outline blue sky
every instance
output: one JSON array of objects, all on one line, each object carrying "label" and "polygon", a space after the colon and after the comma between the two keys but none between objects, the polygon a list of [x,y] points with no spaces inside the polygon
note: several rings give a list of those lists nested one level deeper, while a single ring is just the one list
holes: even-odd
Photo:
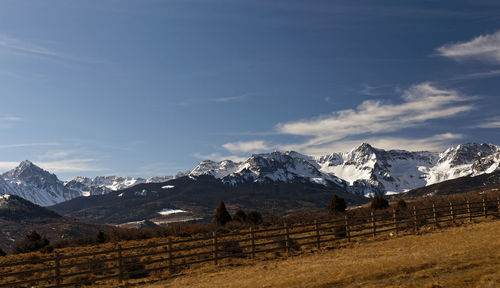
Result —
[{"label": "blue sky", "polygon": [[137,176],[169,175],[191,169],[201,160],[241,159],[253,153],[292,149],[313,156],[348,150],[366,141],[377,147],[438,151],[447,146],[472,141],[500,144],[500,3],[493,1],[228,1],[223,0],[117,1],[34,1],[2,0],[0,8],[0,171],[10,169],[26,158],[66,179],[76,176],[114,175]]}]

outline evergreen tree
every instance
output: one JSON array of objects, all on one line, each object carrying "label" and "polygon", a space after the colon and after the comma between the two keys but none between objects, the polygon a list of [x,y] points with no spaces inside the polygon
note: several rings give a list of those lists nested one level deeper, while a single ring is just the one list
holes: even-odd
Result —
[{"label": "evergreen tree", "polygon": [[234,215],[232,220],[238,222],[246,222],[247,218],[247,217],[246,213],[243,210],[239,209],[241,210],[236,211]]},{"label": "evergreen tree", "polygon": [[328,212],[333,214],[337,212],[345,212],[346,208],[346,204],[344,199],[339,197],[336,195],[334,195],[332,199],[328,205],[327,210],[328,208]]},{"label": "evergreen tree", "polygon": [[221,226],[224,225],[232,220],[230,215],[225,206],[224,202],[222,200],[217,208],[214,219],[214,223]]},{"label": "evergreen tree", "polygon": [[106,242],[106,237],[103,231],[99,231],[96,236],[96,241],[97,243],[101,243],[101,244]]},{"label": "evergreen tree", "polygon": [[396,203],[394,209],[395,207],[395,210],[399,211],[406,210],[407,206],[407,203],[403,200],[405,199],[400,198]]},{"label": "evergreen tree", "polygon": [[247,218],[247,222],[252,223],[250,224],[256,225],[260,224],[262,221],[262,216],[259,212],[255,211],[252,211],[248,213]]},{"label": "evergreen tree", "polygon": [[44,247],[43,251],[49,252],[52,250],[49,246],[50,242],[45,236],[43,237],[35,231],[32,231],[30,234],[26,235],[24,239],[20,241],[16,241],[13,246],[13,253],[16,254],[23,253],[32,252],[40,250]]}]

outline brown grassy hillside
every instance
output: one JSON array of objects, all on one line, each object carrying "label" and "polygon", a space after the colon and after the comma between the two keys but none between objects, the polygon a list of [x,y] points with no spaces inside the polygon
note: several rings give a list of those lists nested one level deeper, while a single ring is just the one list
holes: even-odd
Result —
[{"label": "brown grassy hillside", "polygon": [[494,221],[441,230],[436,230],[419,235],[410,235],[383,241],[364,242],[345,249],[332,250],[289,258],[257,262],[237,267],[218,267],[208,266],[204,269],[190,271],[181,276],[146,287],[150,288],[165,287],[330,287],[500,287],[500,222]]}]

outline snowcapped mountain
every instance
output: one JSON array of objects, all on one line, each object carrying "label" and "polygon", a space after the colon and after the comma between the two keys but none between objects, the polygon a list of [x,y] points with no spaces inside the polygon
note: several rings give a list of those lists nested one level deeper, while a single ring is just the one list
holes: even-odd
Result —
[{"label": "snowcapped mountain", "polygon": [[282,182],[308,181],[326,185],[334,184],[343,187],[350,192],[363,195],[402,193],[408,190],[468,175],[478,175],[484,173],[490,173],[499,167],[499,157],[500,147],[488,144],[467,143],[450,148],[441,153],[431,152],[412,152],[401,150],[389,150],[377,149],[366,143],[348,152],[332,154],[316,158],[308,156],[295,152],[277,152],[253,155],[244,162],[236,163],[228,160],[219,162],[207,161],[202,162],[188,175],[193,178],[203,175],[210,175],[232,185],[249,182],[284,181]]},{"label": "snowcapped mountain", "polygon": [[0,195],[5,194],[16,195],[41,206],[49,206],[81,196],[100,195],[119,190],[143,183],[150,183],[165,182],[178,176],[167,176],[155,177],[148,179],[127,177],[109,176],[99,176],[94,178],[80,177],[64,182],[58,179],[57,176],[41,168],[26,159],[18,165],[20,166],[2,174],[0,178]]},{"label": "snowcapped mountain", "polygon": [[426,152],[411,152],[400,150],[393,150],[387,151],[375,148],[365,143],[350,152],[342,153],[334,153],[330,155],[318,158],[318,161],[322,167],[321,171],[328,174],[333,174],[347,181],[352,192],[365,195],[371,194],[400,193],[410,189],[427,185],[425,179],[427,171],[437,163],[438,157],[438,153]]},{"label": "snowcapped mountain", "polygon": [[[489,144],[465,143],[448,149],[439,155],[440,158],[437,164],[430,171],[427,185],[441,182],[447,180],[470,175],[479,175],[485,173],[490,173],[494,171],[486,172],[486,171],[495,165],[494,158],[490,166],[488,166],[489,162],[485,159],[483,162],[482,159],[493,155],[500,151],[500,147]],[[473,166],[477,169],[482,169],[483,173],[478,170],[474,171]],[[498,161],[497,159],[495,170],[498,166]],[[473,165],[477,160],[479,164]]]},{"label": "snowcapped mountain", "polygon": [[181,177],[186,176],[188,172],[180,172],[173,176],[156,176],[148,179],[131,177],[109,176],[98,176],[94,178],[82,177],[77,177],[69,181],[65,182],[65,187],[79,192],[81,197],[82,196],[101,195],[106,194],[112,191],[116,191],[128,188],[143,183],[162,183]]},{"label": "snowcapped mountain", "polygon": [[202,162],[190,172],[189,176],[195,178],[201,175],[209,175],[222,180],[225,183],[235,185],[250,182],[256,182],[258,183],[280,181],[284,182],[301,181],[310,181],[323,184],[335,182],[342,186],[343,182],[335,176],[322,173],[319,169],[320,167],[313,158],[296,152],[274,152],[270,153],[253,155],[244,162],[238,163],[228,160],[217,162],[207,160]]},{"label": "snowcapped mountain", "polygon": [[141,183],[161,183],[185,176],[195,179],[205,175],[212,176],[229,185],[236,185],[250,183],[271,183],[276,182],[299,183],[312,183],[339,188],[345,191],[360,195],[370,196],[376,194],[386,194],[401,193],[411,189],[417,188],[464,176],[475,176],[500,170],[500,147],[490,144],[467,143],[452,147],[440,153],[434,152],[412,152],[401,150],[389,150],[377,149],[365,143],[348,152],[334,153],[320,157],[312,157],[291,151],[256,154],[239,163],[228,160],[217,162],[208,160],[200,162],[192,171],[170,176],[153,177],[149,179],[113,176],[99,176],[94,178],[78,177],[66,182],[60,181],[57,176],[42,169],[29,161],[22,161],[18,167],[1,175],[0,180],[0,194],[9,194],[16,195],[42,206],[48,206],[81,196],[102,195],[114,191],[125,189]]},{"label": "snowcapped mountain", "polygon": [[80,196],[78,192],[65,187],[63,182],[58,179],[56,175],[50,173],[42,169],[31,162],[27,160],[20,163],[19,166],[3,174],[0,183],[1,189],[9,194],[17,195],[27,200],[42,206],[48,206]]},{"label": "snowcapped mountain", "polygon": [[65,183],[65,187],[66,187],[75,191],[79,191],[80,196],[101,195],[106,194],[112,191],[115,191],[127,188],[138,184],[145,183],[147,179],[139,178],[126,177],[112,176],[100,176],[93,178],[81,177],[77,177]]}]

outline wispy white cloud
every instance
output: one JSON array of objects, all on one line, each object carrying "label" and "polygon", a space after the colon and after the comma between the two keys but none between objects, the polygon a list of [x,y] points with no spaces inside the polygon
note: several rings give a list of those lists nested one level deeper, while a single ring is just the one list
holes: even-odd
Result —
[{"label": "wispy white cloud", "polygon": [[271,144],[262,140],[242,141],[227,143],[221,146],[231,155],[227,156],[216,153],[208,155],[197,155],[198,158],[219,160],[224,159],[243,159],[253,152],[266,152],[271,149],[284,150],[293,150],[315,156],[328,154],[334,152],[347,151],[366,141],[377,147],[388,149],[425,150],[437,151],[464,137],[463,135],[450,132],[417,139],[412,137],[392,136],[390,135],[406,129],[425,125],[427,121],[452,117],[474,109],[472,102],[476,98],[463,95],[455,90],[439,88],[427,81],[410,87],[406,90],[401,92],[401,101],[394,103],[387,101],[364,101],[355,109],[342,110],[314,118],[276,124],[275,133],[284,135],[301,136],[306,139],[300,142]]},{"label": "wispy white cloud", "polygon": [[61,144],[57,142],[37,142],[35,143],[25,143],[5,144],[0,144],[0,149],[23,148],[32,147],[33,147],[56,146]]},{"label": "wispy white cloud", "polygon": [[209,102],[216,103],[225,103],[241,101],[249,98],[250,93],[245,93],[245,94],[234,96],[225,97],[207,98],[198,98],[186,99],[177,103],[180,106],[186,106],[194,104],[211,103]]},{"label": "wispy white cloud", "polygon": [[44,46],[33,42],[9,35],[0,33],[0,51],[2,51],[13,55],[26,56],[31,56],[42,57],[48,59],[53,59],[66,60],[84,63],[89,63],[93,64],[98,63],[103,63],[103,61],[95,58],[70,55]]},{"label": "wispy white cloud", "polygon": [[0,128],[11,128],[14,123],[17,122],[22,121],[22,119],[21,117],[11,116],[2,116],[4,117],[0,117]]},{"label": "wispy white cloud", "polygon": [[480,79],[491,78],[500,76],[500,70],[490,70],[492,71],[481,72],[471,73],[467,74],[459,75],[451,79],[452,80],[469,80]]},{"label": "wispy white cloud", "polygon": [[242,141],[227,143],[222,145],[223,148],[234,154],[243,153],[249,153],[262,151],[269,150],[270,148],[264,141],[260,140],[256,140],[254,141]]},{"label": "wispy white cloud", "polygon": [[280,133],[285,134],[304,136],[311,139],[296,146],[300,150],[341,140],[347,137],[357,137],[369,134],[376,134],[394,132],[402,129],[421,125],[429,120],[439,119],[453,116],[463,112],[472,110],[474,106],[469,103],[463,103],[472,99],[461,95],[457,91],[441,89],[435,87],[429,83],[422,83],[411,87],[402,94],[403,102],[398,104],[383,103],[382,101],[364,101],[355,109],[341,110],[328,115],[324,115],[316,118],[278,124],[276,128]]},{"label": "wispy white cloud", "polygon": [[242,95],[230,97],[222,97],[210,99],[207,101],[212,102],[230,102],[243,100],[248,98],[248,95],[246,94],[244,94]]},{"label": "wispy white cloud", "polygon": [[85,172],[104,171],[109,171],[109,169],[103,167],[98,163],[97,159],[90,157],[81,151],[73,150],[48,150],[36,157],[34,163],[47,170],[51,172],[60,173]]},{"label": "wispy white cloud", "polygon": [[201,160],[211,160],[215,161],[230,160],[236,162],[241,162],[247,159],[248,158],[244,156],[232,155],[225,155],[218,153],[203,154],[201,153],[194,153],[193,156]]},{"label": "wispy white cloud", "polygon": [[343,140],[326,143],[322,145],[305,147],[300,145],[292,144],[284,145],[280,146],[280,150],[294,150],[308,155],[319,156],[325,155],[334,152],[345,152],[349,151],[363,143],[370,143],[372,146],[388,150],[391,149],[399,149],[411,151],[441,151],[456,141],[465,137],[461,134],[449,133],[445,133],[423,138],[398,137],[380,136],[361,138],[354,140]]},{"label": "wispy white cloud", "polygon": [[75,152],[71,150],[49,150],[39,156],[38,155],[38,159],[43,160],[55,160],[62,159],[68,157]]},{"label": "wispy white cloud", "polygon": [[457,60],[477,60],[491,62],[498,64],[500,63],[500,30],[492,34],[481,35],[467,42],[455,43],[447,44],[436,49],[437,53],[442,56],[451,58]]},{"label": "wispy white cloud", "polygon": [[96,164],[97,160],[96,159],[82,158],[75,158],[71,159],[65,159],[49,161],[35,161],[34,163],[42,168],[51,172],[58,173],[84,172],[95,171],[108,171],[109,169],[101,167],[101,166]]},{"label": "wispy white cloud", "polygon": [[367,96],[377,96],[391,94],[395,92],[395,86],[390,84],[380,85],[367,85],[365,84],[361,90],[360,93]]},{"label": "wispy white cloud", "polygon": [[12,169],[18,166],[20,162],[8,161],[0,161],[0,171],[7,171]]},{"label": "wispy white cloud", "polygon": [[[65,160],[47,161],[34,161],[34,165],[35,164],[44,169],[52,173],[65,173],[78,172],[101,171],[106,171],[110,169],[100,167],[95,164],[95,159],[63,159]],[[21,161],[0,161],[0,171],[5,171],[10,170],[18,166]]]},{"label": "wispy white cloud", "polygon": [[496,129],[500,128],[500,117],[494,117],[489,119],[488,119],[483,122],[476,125],[471,126],[470,128],[477,128],[492,129]]},{"label": "wispy white cloud", "polygon": [[0,34],[0,47],[9,51],[24,54],[32,54],[51,57],[56,57],[60,55],[54,51],[45,47],[40,46],[8,35]]}]

